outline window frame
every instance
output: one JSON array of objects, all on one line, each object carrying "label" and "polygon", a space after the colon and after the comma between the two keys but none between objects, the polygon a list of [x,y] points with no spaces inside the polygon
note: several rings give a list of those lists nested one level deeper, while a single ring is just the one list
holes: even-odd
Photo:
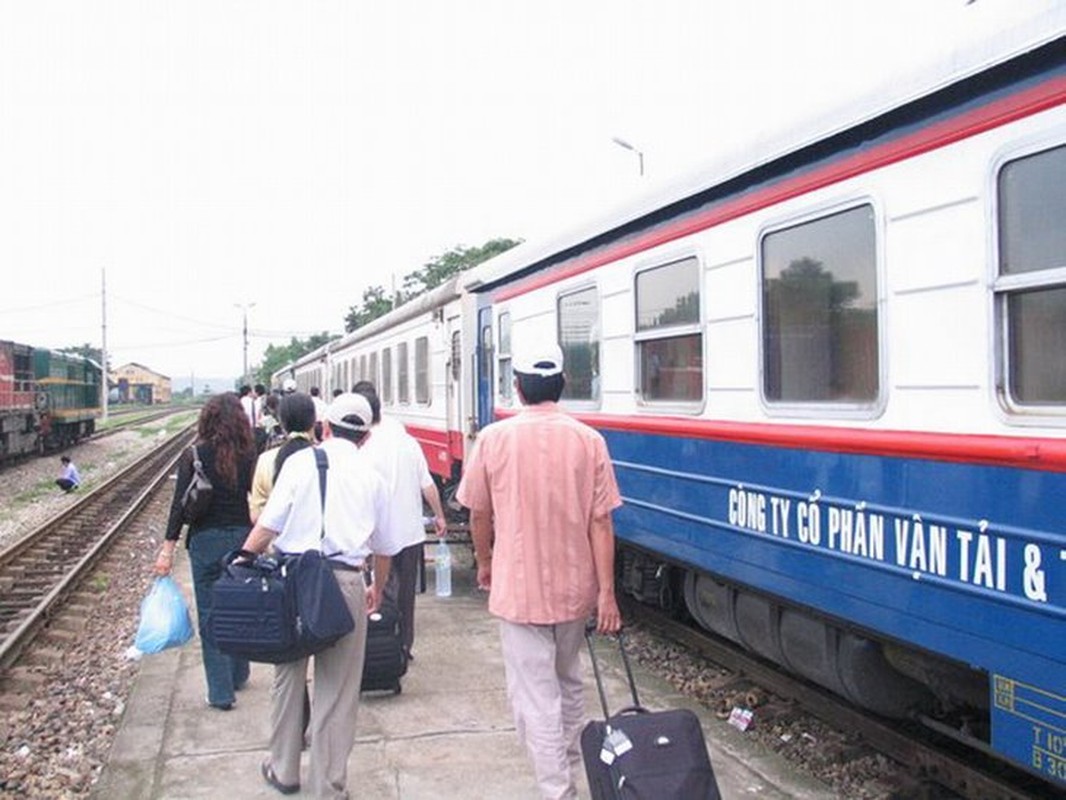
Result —
[{"label": "window frame", "polygon": [[[885,236],[883,211],[877,199],[867,193],[811,207],[770,220],[760,227],[756,239],[755,259],[756,263],[757,339],[757,392],[763,411],[768,416],[810,418],[860,419],[876,419],[883,414],[887,404],[888,386],[886,295],[885,267],[883,251]],[[872,213],[874,241],[873,245],[877,347],[878,367],[876,371],[877,389],[873,398],[863,402],[812,400],[780,400],[768,398],[766,391],[766,330],[764,241],[768,236],[852,211],[868,205]]]},{"label": "window frame", "polygon": [[393,380],[393,355],[391,346],[387,346],[382,349],[382,382],[380,387],[382,404],[390,406],[394,405]]},{"label": "window frame", "polygon": [[[566,377],[566,384],[559,402],[569,407],[592,409],[599,409],[602,404],[602,368],[603,340],[602,299],[599,285],[593,281],[567,287],[557,293],[555,299],[556,340],[564,354],[564,373]],[[590,361],[595,368],[589,380],[592,391],[592,397],[567,397],[567,388],[574,383],[573,360],[568,356],[562,333],[563,323],[563,303],[565,299],[590,292],[595,302],[595,316],[590,341],[594,354]]]},{"label": "window frame", "polygon": [[410,405],[411,401],[409,349],[407,340],[396,343],[396,369],[397,391],[397,401],[399,405]]},{"label": "window frame", "polygon": [[423,335],[415,338],[414,343],[414,400],[417,405],[429,406],[432,402],[432,390],[430,368],[430,348],[428,335]]},{"label": "window frame", "polygon": [[999,409],[1005,422],[1016,425],[1057,423],[1061,425],[1066,417],[1066,404],[1022,403],[1014,396],[1011,387],[1012,358],[1011,321],[1009,313],[1010,302],[1013,297],[1033,292],[1066,288],[1066,263],[1042,269],[1006,274],[1002,271],[1002,242],[1000,222],[1001,209],[1000,180],[1004,169],[1012,164],[1045,152],[1066,148],[1066,138],[1060,135],[1043,135],[1012,145],[998,153],[991,166],[988,179],[988,228],[991,232],[991,252],[989,260],[989,300],[991,311],[993,338],[990,346],[992,355],[992,384]]},{"label": "window frame", "polygon": [[[665,255],[652,261],[642,263],[635,267],[630,280],[632,303],[630,319],[633,327],[633,395],[638,406],[660,413],[666,411],[685,414],[698,414],[703,410],[707,401],[707,340],[705,322],[705,270],[703,260],[698,252],[688,249]],[[694,260],[696,267],[697,311],[698,321],[641,330],[638,323],[639,305],[638,278],[644,274],[689,260]],[[699,350],[701,357],[699,398],[690,399],[659,399],[644,397],[643,388],[641,348],[647,342],[686,338],[694,335],[699,337]]]},{"label": "window frame", "polygon": [[[496,379],[495,392],[497,400],[501,405],[512,406],[516,403],[512,362],[512,338],[513,322],[510,310],[501,310],[496,315],[494,326],[495,350],[493,356],[493,364]],[[504,322],[506,318],[506,349],[504,345],[505,341]]]}]

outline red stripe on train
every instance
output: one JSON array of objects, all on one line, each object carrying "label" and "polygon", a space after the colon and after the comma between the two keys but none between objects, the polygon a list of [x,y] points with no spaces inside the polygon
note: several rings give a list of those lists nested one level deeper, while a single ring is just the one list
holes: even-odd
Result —
[{"label": "red stripe on train", "polygon": [[408,424],[404,426],[408,433],[418,441],[424,454],[431,473],[436,474],[446,479],[451,478],[454,461],[461,461],[462,453],[461,449],[456,453],[455,445],[457,437],[461,447],[461,434],[442,430],[415,426]]},{"label": "red stripe on train", "polygon": [[[703,419],[646,416],[614,416],[606,414],[574,414],[578,418],[594,428],[632,433],[698,438],[748,445],[760,445],[801,450],[820,450],[896,458],[922,459],[994,466],[1020,467],[1066,473],[1066,439],[1057,439],[960,433],[927,433],[920,431],[885,431],[860,428],[834,428],[800,425],[771,425],[761,422],[731,422]],[[497,411],[498,418],[513,416],[516,411]]]},{"label": "red stripe on train", "polygon": [[768,187],[716,206],[692,217],[656,230],[584,259],[580,258],[567,266],[521,280],[493,295],[494,301],[502,301],[565,279],[771,206],[857,176],[951,144],[1066,103],[1066,77],[1056,77],[1032,88],[945,121],[933,124],[912,134],[904,135],[893,141],[835,161],[821,169],[796,177],[779,181]]},{"label": "red stripe on train", "polygon": [[[653,416],[616,416],[600,414],[574,414],[577,418],[598,429],[789,448],[879,456],[909,458],[1066,472],[1066,440],[1026,437],[885,430],[782,424],[745,423]],[[500,417],[513,415],[513,411],[498,412]]]}]

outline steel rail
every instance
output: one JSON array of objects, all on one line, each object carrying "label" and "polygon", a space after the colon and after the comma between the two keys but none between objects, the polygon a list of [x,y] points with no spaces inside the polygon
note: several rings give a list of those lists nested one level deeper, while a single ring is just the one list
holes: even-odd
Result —
[{"label": "steel rail", "polygon": [[[184,448],[195,435],[195,427],[190,425],[89,493],[82,500],[46,522],[36,530],[0,553],[0,610],[13,611],[21,618],[10,631],[0,631],[0,671],[10,667],[53,615],[58,607],[88,573],[138,511],[143,508],[162,482],[168,480]],[[38,591],[32,591],[29,598],[18,601],[11,599],[15,588],[23,578],[21,564],[39,554],[46,563],[53,557],[49,550],[58,547],[81,547],[73,555],[75,563],[33,576],[46,585]],[[82,530],[94,525],[99,517],[110,513],[115,520],[102,533]],[[114,517],[113,497],[123,494],[122,506]],[[85,536],[67,536],[63,534],[73,527]],[[126,494],[133,489],[132,498]]]}]

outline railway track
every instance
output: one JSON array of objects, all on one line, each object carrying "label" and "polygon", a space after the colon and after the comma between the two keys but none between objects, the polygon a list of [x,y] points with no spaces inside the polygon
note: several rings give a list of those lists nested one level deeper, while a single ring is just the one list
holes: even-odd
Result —
[{"label": "railway track", "polygon": [[[965,751],[959,743],[929,736],[916,725],[902,725],[873,716],[804,680],[783,672],[777,667],[728,643],[650,607],[625,597],[622,604],[626,620],[644,625],[657,635],[682,645],[703,658],[723,667],[781,698],[793,702],[830,725],[859,736],[874,749],[908,768],[925,783],[932,783],[968,800],[1040,800],[1060,796],[1054,788],[1023,772],[987,758],[981,752]],[[922,796],[929,796],[927,789]]]},{"label": "railway track", "polygon": [[104,553],[127,522],[147,501],[158,484],[167,479],[177,458],[195,434],[195,427],[189,426],[85,496],[82,500],[0,553],[0,672],[10,667]]}]

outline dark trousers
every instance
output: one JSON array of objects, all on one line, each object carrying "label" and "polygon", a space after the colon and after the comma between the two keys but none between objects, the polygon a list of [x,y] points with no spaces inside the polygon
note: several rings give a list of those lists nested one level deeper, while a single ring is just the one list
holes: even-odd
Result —
[{"label": "dark trousers", "polygon": [[65,478],[60,478],[55,481],[56,485],[64,491],[69,492],[78,487],[72,480]]},{"label": "dark trousers", "polygon": [[209,622],[212,604],[212,586],[222,573],[221,559],[226,553],[241,546],[247,536],[248,527],[240,526],[222,528],[202,529],[193,535],[189,544],[189,552],[197,609],[197,615],[204,669],[208,692],[208,702],[213,705],[228,705],[235,701],[234,692],[248,680],[250,670],[249,661],[232,657],[219,651],[210,635]]},{"label": "dark trousers", "polygon": [[404,650],[409,656],[413,648],[415,599],[424,544],[420,543],[405,548],[392,557],[390,575],[384,591],[385,597],[396,604],[399,614]]}]

